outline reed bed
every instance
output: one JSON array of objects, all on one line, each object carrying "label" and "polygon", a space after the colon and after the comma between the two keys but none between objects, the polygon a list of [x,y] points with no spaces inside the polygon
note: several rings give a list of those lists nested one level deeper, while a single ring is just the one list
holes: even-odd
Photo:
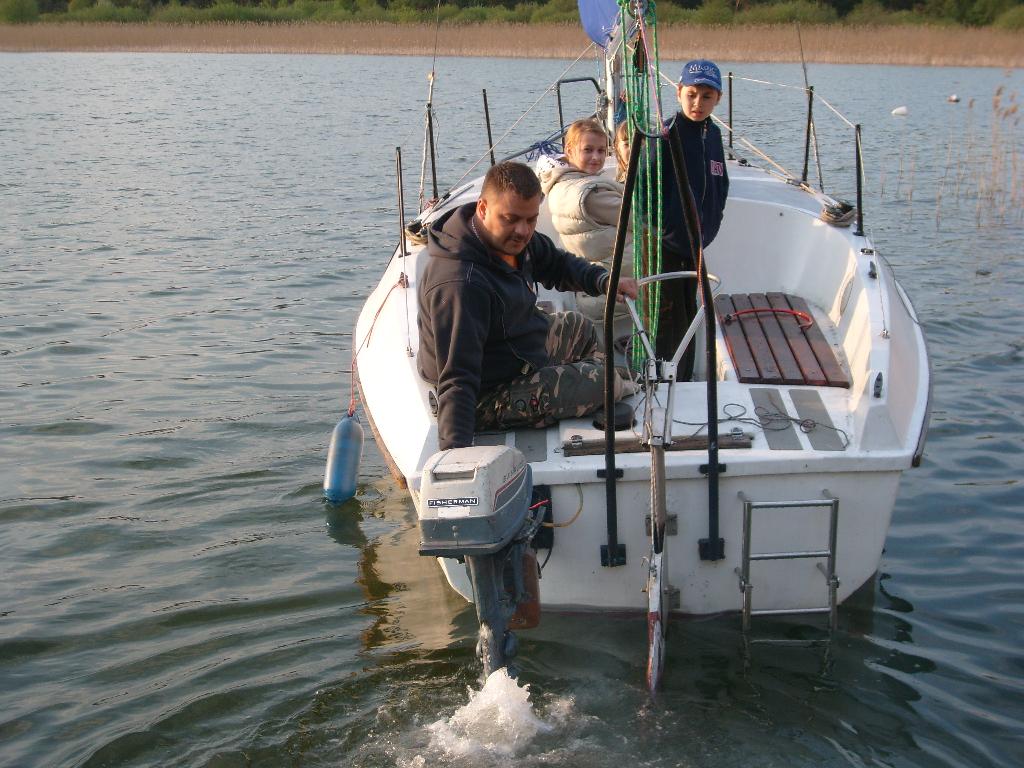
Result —
[{"label": "reed bed", "polygon": [[[122,51],[287,53],[398,55],[433,55],[436,29],[428,24],[302,23],[216,23],[199,25],[74,23],[15,25],[0,25],[0,51]],[[824,25],[801,27],[805,57],[811,62],[913,65],[1024,67],[1024,34],[990,29],[930,27],[861,27]],[[436,37],[439,55],[544,58],[573,58],[588,44],[584,34],[576,25],[553,24],[543,25],[484,24],[442,26]],[[799,62],[799,46],[793,26],[695,27],[666,26],[659,31],[661,56],[665,59],[685,59],[698,52],[692,41],[700,39],[699,53],[710,58],[731,61]]]},{"label": "reed bed", "polygon": [[[1024,134],[1022,130],[1020,102],[1016,92],[1008,92],[1005,85],[999,85],[990,101],[991,115],[981,114],[985,107],[984,101],[969,100],[960,116],[950,120],[948,137],[941,168],[931,166],[931,172],[919,175],[917,165],[918,151],[929,152],[916,145],[908,147],[902,140],[899,145],[893,187],[887,195],[887,174],[881,171],[878,193],[879,201],[905,203],[909,223],[913,223],[915,194],[926,202],[934,201],[935,230],[942,230],[944,217],[954,212],[972,211],[976,228],[1018,227],[1024,223]],[[962,216],[953,216],[953,221],[962,221]]]},{"label": "reed bed", "polygon": [[988,226],[1018,225],[1024,222],[1024,147],[1021,140],[1019,105],[1016,92],[1007,93],[1004,86],[1000,86],[992,97],[990,127],[987,133],[975,134],[973,112],[975,106],[973,99],[968,105],[966,121],[966,141],[958,143],[955,162],[953,158],[952,141],[947,154],[947,167],[940,186],[936,209],[937,227],[941,221],[945,188],[952,171],[952,205],[959,206],[963,200],[974,205],[976,225],[980,228]]}]

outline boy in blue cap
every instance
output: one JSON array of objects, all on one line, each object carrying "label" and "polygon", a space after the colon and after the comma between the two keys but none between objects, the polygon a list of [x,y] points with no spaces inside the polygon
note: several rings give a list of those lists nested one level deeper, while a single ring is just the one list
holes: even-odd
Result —
[{"label": "boy in blue cap", "polygon": [[[725,207],[729,184],[720,129],[711,121],[711,115],[723,94],[720,69],[710,60],[699,59],[688,62],[683,68],[677,90],[681,110],[670,123],[667,131],[677,137],[682,148],[691,193],[698,212],[700,230],[692,239],[702,247],[708,246],[718,233]],[[696,254],[692,248],[668,144],[662,146],[663,224],[662,249],[662,272],[696,270]],[[657,345],[659,358],[672,355],[696,312],[697,281],[688,279],[663,282]],[[692,343],[680,364],[678,375],[681,381],[692,377],[694,348]]]}]

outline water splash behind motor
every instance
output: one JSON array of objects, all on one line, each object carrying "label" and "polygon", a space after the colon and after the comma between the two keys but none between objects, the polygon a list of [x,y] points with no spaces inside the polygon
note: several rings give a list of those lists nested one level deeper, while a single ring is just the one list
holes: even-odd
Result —
[{"label": "water splash behind motor", "polygon": [[529,685],[520,686],[509,674],[505,667],[491,673],[479,691],[469,690],[469,701],[457,710],[446,720],[439,720],[427,727],[431,735],[431,748],[452,757],[464,757],[482,754],[498,756],[511,756],[521,751],[539,734],[551,732],[556,726],[539,718],[530,700]]}]

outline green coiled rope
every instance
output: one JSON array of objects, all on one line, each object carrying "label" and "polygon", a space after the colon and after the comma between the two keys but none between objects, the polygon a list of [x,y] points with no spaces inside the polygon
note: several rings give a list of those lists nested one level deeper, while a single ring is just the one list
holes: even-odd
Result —
[{"label": "green coiled rope", "polygon": [[[637,278],[662,272],[662,234],[663,228],[662,189],[662,142],[653,139],[662,135],[662,128],[659,75],[660,67],[657,38],[656,7],[654,0],[618,0],[623,41],[623,70],[626,100],[626,113],[631,137],[638,128],[648,139],[648,150],[642,152],[632,199],[633,245],[633,275]],[[643,287],[637,301],[637,310],[651,338],[656,338],[660,303],[660,282]],[[631,362],[633,368],[638,371],[644,362],[644,350],[634,343]]]}]

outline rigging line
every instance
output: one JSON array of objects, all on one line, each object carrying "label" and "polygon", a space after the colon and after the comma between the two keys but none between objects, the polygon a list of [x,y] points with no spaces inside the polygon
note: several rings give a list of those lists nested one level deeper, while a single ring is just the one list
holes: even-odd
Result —
[{"label": "rigging line", "polygon": [[863,142],[857,151],[860,161],[861,172],[860,175],[861,176],[860,181],[866,191],[869,187],[867,177],[865,171],[866,167],[863,149]]},{"label": "rigging line", "polygon": [[768,155],[757,147],[746,138],[740,136],[736,138],[750,150],[775,167],[787,178],[797,178],[787,169],[778,163]]},{"label": "rigging line", "polygon": [[421,213],[425,208],[425,181],[428,147],[431,137],[431,132],[433,117],[433,92],[436,75],[433,67],[428,75],[428,97],[425,107],[423,127],[423,134],[420,175],[418,197],[418,209]]},{"label": "rigging line", "polygon": [[796,28],[800,55],[804,81],[805,91],[809,86],[809,80],[807,70],[806,63],[802,41],[802,36],[799,23],[797,21]]},{"label": "rigging line", "polygon": [[776,82],[754,78],[740,76],[734,74],[734,79],[737,80],[759,84],[769,85],[784,88],[804,91],[806,90],[805,86],[802,86]]},{"label": "rigging line", "polygon": [[[884,276],[879,268],[879,273],[877,278],[878,286],[878,298],[882,325],[881,338],[890,338],[886,314],[886,292],[884,289]],[[899,293],[898,285],[895,279],[895,272],[890,272],[893,279],[893,290]],[[886,259],[885,262],[891,271],[891,265]],[[879,257],[877,250],[873,255]],[[913,316],[914,314],[911,310],[909,315]]]},{"label": "rigging line", "polygon": [[823,104],[830,110],[840,119],[847,124],[848,127],[855,128],[855,124],[847,118],[835,107],[826,100],[816,93],[814,97]]},{"label": "rigging line", "polygon": [[434,46],[431,66],[431,70],[428,76],[428,97],[425,109],[424,126],[424,136],[422,144],[422,151],[418,198],[418,209],[421,213],[425,208],[425,185],[426,163],[431,119],[433,87],[436,74],[436,61],[439,43],[440,9],[442,0],[438,0],[435,10],[435,33]]},{"label": "rigging line", "polygon": [[[742,81],[773,86],[783,88],[801,90],[806,90],[805,87],[781,83],[734,75],[734,79]],[[815,100],[819,101],[827,108],[831,111],[850,128],[854,128],[855,124],[849,119],[833,105],[816,92],[814,96]]]},{"label": "rigging line", "polygon": [[637,24],[639,35],[643,45],[644,53],[646,62],[651,74],[651,84],[650,86],[653,91],[653,97],[658,123],[663,134],[667,131],[662,111],[660,95],[660,89],[657,84],[660,64],[660,60],[656,63],[651,51],[651,45],[648,39],[647,30],[647,26],[641,17],[637,17]]},{"label": "rigging line", "polygon": [[824,187],[821,162],[819,152],[816,128],[814,123],[812,120],[811,127],[812,145],[814,152],[816,166],[819,185],[819,189],[824,193]]},{"label": "rigging line", "polygon": [[438,47],[440,20],[440,9],[442,0],[437,1],[435,13],[435,34],[434,47],[431,71],[434,72],[436,66],[436,62]]},{"label": "rigging line", "polygon": [[[420,171],[418,197],[418,211],[424,211],[425,196],[424,192],[428,145],[429,138],[428,134],[429,128],[429,116],[427,112],[430,108],[430,99],[428,96],[428,106],[425,107],[423,126],[423,134]],[[433,76],[433,72],[428,76],[431,82],[432,89]]]},{"label": "rigging line", "polygon": [[896,278],[895,269],[889,259],[882,254],[876,251],[875,256],[885,263],[891,274],[895,288],[894,289],[909,316],[914,324],[921,327],[921,323],[917,315],[916,310],[903,290]]},{"label": "rigging line", "polygon": [[817,170],[818,180],[820,190],[824,192],[823,178],[818,146],[816,129],[812,113],[812,109],[814,96],[814,92],[810,85],[799,22],[796,25],[805,90],[805,92],[810,94],[811,100],[808,106],[808,113],[809,123],[808,127],[810,140],[813,148]]},{"label": "rigging line", "polygon": [[[754,78],[746,77],[734,74],[734,80],[766,85],[788,89],[801,90],[807,89],[803,86],[781,83]],[[815,92],[815,99],[823,104],[850,127],[854,127],[854,123],[851,121],[834,106]]]},{"label": "rigging line", "polygon": [[[734,75],[734,79],[737,80],[789,89],[802,90],[806,89],[800,86]],[[815,100],[819,101],[831,111],[850,128],[854,128],[855,124],[844,115],[834,106],[824,98],[815,92]]]},{"label": "rigging line", "polygon": [[597,45],[592,41],[578,57],[569,64],[562,72],[527,109],[506,131],[491,147],[487,149],[457,181],[449,187],[448,192],[455,188],[473,172],[479,164],[489,157],[491,149],[495,148],[508,137],[511,133],[542,100],[552,92],[556,83],[593,49]]}]

